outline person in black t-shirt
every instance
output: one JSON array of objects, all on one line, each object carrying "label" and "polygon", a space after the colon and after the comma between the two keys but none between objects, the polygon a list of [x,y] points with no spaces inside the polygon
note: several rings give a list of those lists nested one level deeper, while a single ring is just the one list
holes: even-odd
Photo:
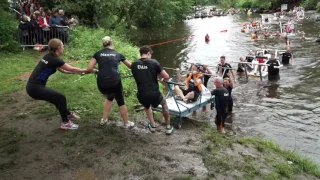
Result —
[{"label": "person in black t-shirt", "polygon": [[282,54],[282,64],[284,65],[288,65],[290,62],[291,59],[291,63],[293,66],[294,62],[294,61],[292,53],[291,54],[289,47],[286,52]]},{"label": "person in black t-shirt", "polygon": [[132,63],[131,68],[132,74],[136,82],[138,90],[137,97],[140,103],[144,106],[147,116],[149,120],[148,127],[151,132],[155,132],[156,128],[154,120],[151,106],[155,108],[161,104],[162,108],[162,112],[166,122],[166,134],[170,135],[173,131],[173,126],[170,125],[170,117],[167,102],[163,97],[159,89],[159,86],[157,78],[159,74],[163,79],[168,80],[170,76],[162,68],[159,62],[155,59],[151,59],[152,53],[152,49],[148,46],[142,46],[140,49],[140,53],[141,57],[140,59]]},{"label": "person in black t-shirt", "polygon": [[228,90],[224,87],[223,86],[223,79],[219,77],[217,77],[213,80],[216,87],[211,93],[211,94],[215,96],[215,108],[217,112],[215,121],[218,131],[222,132],[220,133],[225,133],[224,129],[225,125],[225,121],[227,116],[228,103],[229,99],[229,94]]},{"label": "person in black t-shirt", "polygon": [[[242,63],[238,63],[238,66],[237,73],[241,73],[245,72],[245,68],[246,64]],[[245,62],[244,58],[242,57],[240,57],[239,60],[241,62]]]},{"label": "person in black t-shirt", "polygon": [[131,67],[131,62],[127,60],[124,56],[113,49],[113,40],[107,36],[102,39],[103,47],[105,48],[99,51],[94,54],[88,66],[87,70],[91,72],[97,63],[99,69],[97,73],[97,85],[99,90],[102,94],[106,96],[104,104],[104,110],[103,117],[100,122],[101,126],[108,122],[108,117],[110,113],[113,101],[115,98],[120,110],[120,114],[123,120],[124,124],[122,127],[127,129],[134,127],[134,123],[128,120],[128,115],[127,108],[124,101],[123,89],[121,80],[120,76],[119,67],[121,61],[129,68]]},{"label": "person in black t-shirt", "polygon": [[233,107],[233,100],[232,96],[231,92],[232,94],[233,85],[232,80],[229,78],[224,78],[223,87],[224,87],[228,90],[229,94],[228,107],[228,113],[232,113]]},{"label": "person in black t-shirt", "polygon": [[33,71],[27,83],[26,90],[29,96],[37,100],[43,100],[52,103],[58,109],[62,119],[62,122],[60,128],[65,130],[72,129],[76,129],[80,126],[73,123],[70,119],[77,119],[81,118],[74,113],[75,112],[69,111],[67,107],[66,97],[61,93],[55,90],[45,87],[49,77],[56,72],[57,68],[61,72],[67,74],[72,74],[87,73],[88,71],[84,69],[75,68],[68,64],[63,61],[60,57],[64,51],[64,46],[61,40],[57,39],[51,39],[48,44],[49,53],[44,56],[39,62]]},{"label": "person in black t-shirt", "polygon": [[271,81],[276,81],[280,79],[279,71],[280,67],[280,61],[276,59],[274,54],[272,54],[271,58],[266,63],[268,66],[268,80]]},{"label": "person in black t-shirt", "polygon": [[223,78],[227,77],[231,77],[230,75],[230,71],[232,75],[235,82],[236,82],[236,78],[235,74],[232,70],[232,69],[231,65],[225,62],[225,56],[221,56],[220,58],[220,62],[222,63],[218,64],[218,65],[216,73],[221,77],[223,74]]}]

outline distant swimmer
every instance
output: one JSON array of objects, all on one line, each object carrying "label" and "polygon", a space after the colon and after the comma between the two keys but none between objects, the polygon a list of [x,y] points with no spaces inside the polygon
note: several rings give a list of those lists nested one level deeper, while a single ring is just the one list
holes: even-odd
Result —
[{"label": "distant swimmer", "polygon": [[258,35],[256,30],[251,36],[251,39],[258,39]]},{"label": "distant swimmer", "polygon": [[209,42],[210,40],[210,38],[208,34],[206,34],[205,38],[205,42]]},{"label": "distant swimmer", "polygon": [[270,33],[265,29],[265,31],[263,35],[265,36],[263,37],[270,37]]},{"label": "distant swimmer", "polygon": [[286,52],[282,54],[282,64],[284,65],[288,65],[290,62],[291,60],[291,64],[294,65],[294,61],[292,53],[290,52],[290,48],[288,48]]},{"label": "distant swimmer", "polygon": [[246,32],[246,28],[244,26],[241,30],[242,33],[245,33]]},{"label": "distant swimmer", "polygon": [[277,31],[277,33],[271,35],[273,36],[280,37],[281,35],[279,31]]},{"label": "distant swimmer", "polygon": [[253,21],[252,23],[252,27],[255,28],[257,27],[257,21]]}]

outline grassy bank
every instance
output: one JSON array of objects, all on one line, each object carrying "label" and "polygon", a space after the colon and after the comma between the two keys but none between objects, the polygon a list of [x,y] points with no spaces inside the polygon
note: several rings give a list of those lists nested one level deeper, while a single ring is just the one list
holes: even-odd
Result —
[{"label": "grassy bank", "polygon": [[282,179],[316,179],[320,178],[320,166],[316,165],[311,159],[300,156],[296,152],[284,150],[271,141],[257,138],[258,137],[247,137],[241,138],[229,137],[216,132],[211,126],[204,126],[204,138],[207,144],[202,153],[206,167],[210,170],[209,177],[215,177],[222,175],[230,178],[243,179],[263,179],[267,180]]},{"label": "grassy bank", "polygon": [[[103,104],[103,97],[97,88],[95,75],[91,74],[83,76],[62,74],[58,72],[49,79],[47,86],[59,91],[66,95],[68,102],[68,106],[85,117],[87,117],[98,119],[102,116]],[[66,47],[62,59],[76,67],[86,68],[94,53],[102,49],[102,37],[107,35],[112,37],[115,43],[115,47],[118,52],[122,53],[125,57],[131,61],[135,60],[139,57],[138,48],[134,47],[123,38],[117,36],[113,33],[105,31],[101,29],[89,29],[82,27],[78,27],[73,31],[72,40]],[[12,54],[8,53],[0,55],[5,58],[0,61],[2,69],[0,73],[1,89],[0,95],[4,95],[12,93],[18,90],[24,89],[26,81],[28,77],[39,60],[44,54],[34,51],[27,51],[17,54]],[[126,102],[129,110],[133,111],[133,105],[137,103],[136,96],[136,85],[133,78],[124,78],[123,83]],[[130,70],[122,64],[120,66],[120,71],[123,77],[130,73]],[[47,111],[52,113],[52,107],[49,105],[41,109],[43,113]],[[119,116],[117,111],[113,111],[111,117]]]},{"label": "grassy bank", "polygon": [[[244,138],[231,137],[217,133],[210,125],[186,121],[182,129],[169,136],[164,136],[164,127],[160,127],[161,132],[150,134],[143,125],[137,123],[137,128],[130,131],[125,131],[113,126],[100,126],[98,122],[102,115],[104,98],[97,89],[95,75],[68,75],[57,72],[48,82],[48,87],[56,89],[65,94],[70,108],[77,111],[82,117],[79,130],[66,132],[58,130],[60,118],[54,106],[45,102],[34,101],[26,95],[24,88],[29,74],[43,54],[35,51],[26,51],[18,54],[1,54],[0,67],[0,103],[0,173],[2,179],[110,179],[126,179],[130,178],[152,180],[170,179],[181,180],[204,179],[221,179],[225,178],[234,179],[315,179],[320,178],[320,168],[310,160],[302,157],[293,152],[283,150],[272,142],[252,137]],[[122,53],[131,61],[138,58],[138,49],[132,46],[122,38],[110,32],[88,29],[79,27],[73,34],[73,41],[67,46],[63,59],[77,67],[86,68],[94,52],[101,50],[101,38],[107,34],[114,39],[116,50]],[[144,120],[143,113],[136,114],[133,107],[137,102],[136,95],[136,86],[132,78],[123,79],[126,101],[128,105],[130,119],[138,121]],[[110,119],[119,120],[118,108],[115,103]],[[131,72],[122,64],[119,69],[123,75]]]}]

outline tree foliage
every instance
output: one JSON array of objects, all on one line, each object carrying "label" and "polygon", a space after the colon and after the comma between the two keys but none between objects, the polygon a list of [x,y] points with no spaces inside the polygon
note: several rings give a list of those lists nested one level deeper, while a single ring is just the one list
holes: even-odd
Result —
[{"label": "tree foliage", "polygon": [[319,0],[304,0],[301,4],[304,8],[309,9],[315,9],[320,10],[318,7],[320,6],[319,3],[320,3]]},{"label": "tree foliage", "polygon": [[[129,29],[133,26],[143,27],[152,26],[159,26],[171,24],[175,22],[183,19],[191,10],[194,0],[147,0],[149,1],[141,0],[70,0],[54,0],[57,6],[65,9],[65,11],[78,16],[80,21],[88,25],[95,26],[101,26],[113,29],[116,26],[121,23],[124,22]],[[203,1],[208,1],[206,0],[200,0]]]},{"label": "tree foliage", "polygon": [[12,51],[10,52],[17,50],[18,46],[17,42],[15,41],[16,37],[15,37],[18,24],[16,19],[15,19],[13,14],[9,12],[9,6],[8,1],[1,0],[0,3],[0,51]]}]

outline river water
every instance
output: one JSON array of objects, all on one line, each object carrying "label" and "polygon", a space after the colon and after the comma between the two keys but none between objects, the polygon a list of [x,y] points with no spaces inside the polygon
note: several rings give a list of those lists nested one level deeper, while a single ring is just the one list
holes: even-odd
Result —
[{"label": "river water", "polygon": [[[235,85],[233,93],[235,107],[232,117],[233,129],[228,129],[239,135],[252,135],[264,137],[272,140],[284,148],[295,151],[312,159],[316,162],[320,164],[320,45],[313,43],[319,33],[320,24],[315,23],[313,19],[300,21],[295,25],[295,29],[306,32],[307,40],[303,41],[299,39],[295,39],[291,40],[291,50],[293,54],[295,62],[295,66],[284,67],[280,72],[281,80],[274,84],[270,84],[265,78],[261,82],[259,78],[249,77],[249,82],[245,82],[240,79]],[[245,57],[250,49],[264,48],[279,49],[283,50],[286,49],[284,38],[280,38],[260,39],[255,41],[251,40],[251,34],[240,33],[241,24],[259,16],[236,15],[230,16],[187,20],[177,24],[170,28],[159,29],[156,31],[145,31],[142,36],[139,36],[136,45],[149,45],[194,35],[193,37],[180,41],[152,47],[154,51],[153,57],[159,61],[165,67],[178,68],[184,68],[187,62],[197,62],[205,64],[214,65],[218,64],[220,55],[225,55],[227,60],[233,67],[237,67],[236,61],[241,57]],[[203,39],[207,32],[210,36],[211,41],[207,44]],[[274,32],[279,31],[279,26],[273,25],[269,31]],[[314,16],[312,12],[308,12],[306,16]],[[221,33],[220,30],[227,30],[227,33]],[[212,82],[209,82],[209,87],[212,87]],[[173,71],[167,71],[172,75]]]}]

